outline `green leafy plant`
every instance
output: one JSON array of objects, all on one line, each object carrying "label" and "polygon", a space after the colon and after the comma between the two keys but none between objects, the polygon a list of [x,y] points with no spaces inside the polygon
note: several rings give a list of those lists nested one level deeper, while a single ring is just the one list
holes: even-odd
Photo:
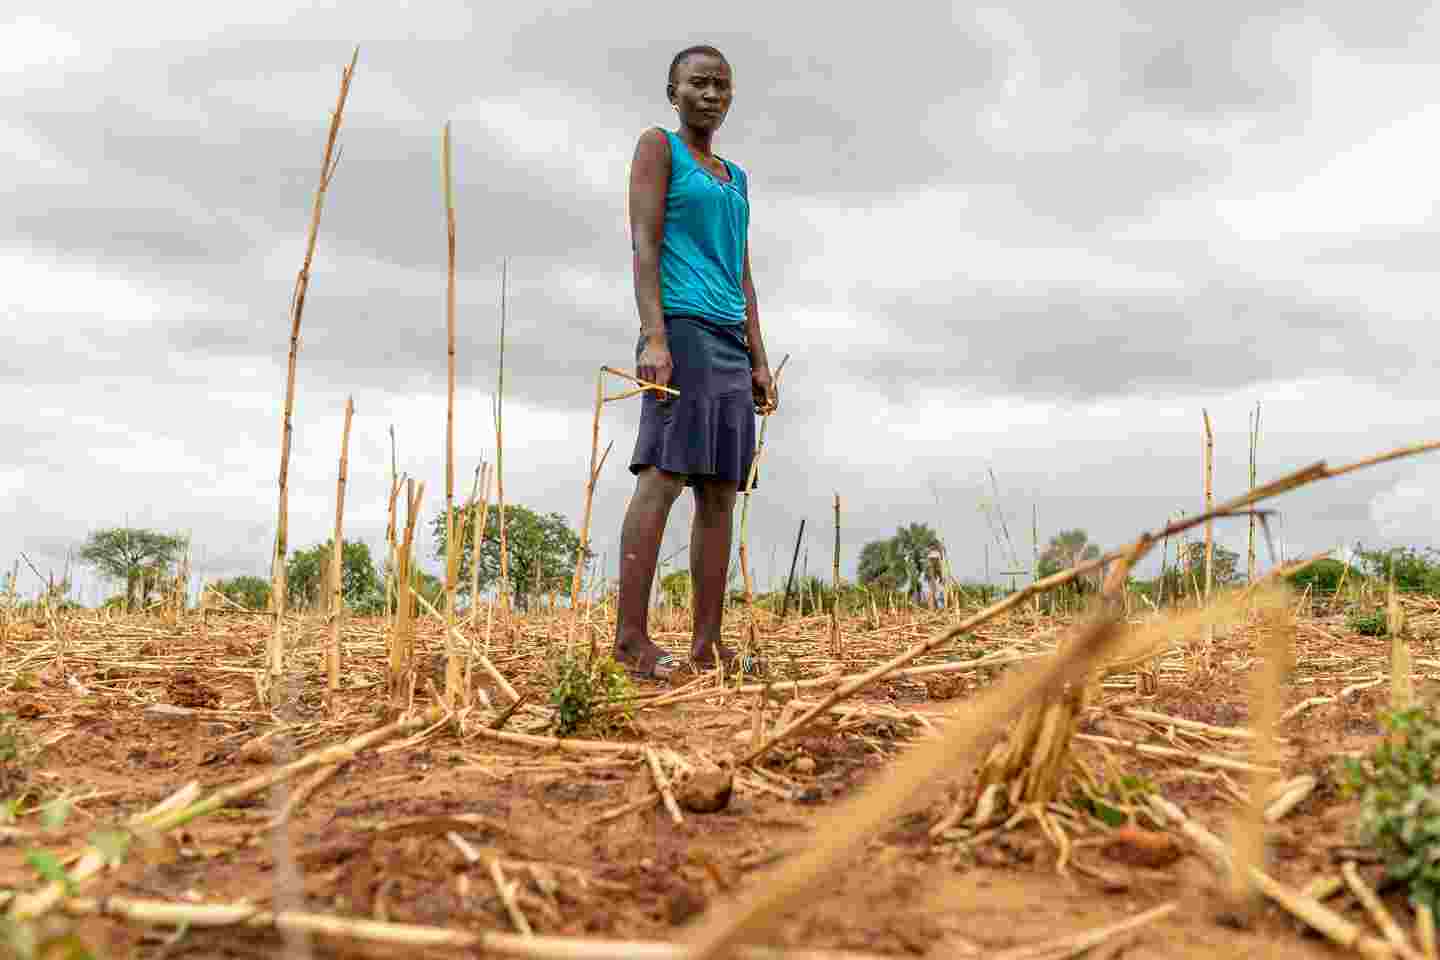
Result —
[{"label": "green leafy plant", "polygon": [[633,686],[624,668],[608,655],[593,662],[561,654],[551,658],[549,665],[550,701],[556,712],[555,729],[558,736],[570,736],[580,731],[590,729],[602,734],[611,731],[629,720],[631,715],[628,708],[613,712],[595,713],[598,707],[624,703],[633,693]]},{"label": "green leafy plant", "polygon": [[1352,610],[1347,617],[1347,626],[1352,632],[1363,636],[1378,637],[1386,636],[1388,632],[1388,622],[1386,612],[1382,610],[1375,610],[1367,612]]},{"label": "green leafy plant", "polygon": [[1383,711],[1379,718],[1389,736],[1363,758],[1342,758],[1339,782],[1344,793],[1360,798],[1361,812],[1355,829],[1359,840],[1373,846],[1385,860],[1387,876],[1407,886],[1413,905],[1440,906],[1440,787],[1437,783],[1435,764],[1440,760],[1440,723],[1427,707],[1418,707],[1400,711]]},{"label": "green leafy plant", "polygon": [[1134,810],[1146,796],[1155,793],[1154,784],[1142,777],[1124,773],[1111,782],[1090,783],[1083,780],[1077,783],[1072,799],[1074,806],[1112,828],[1117,828],[1130,821]]},{"label": "green leafy plant", "polygon": [[29,742],[14,713],[0,713],[0,797],[8,796],[11,791],[24,784],[28,778],[25,768],[25,763],[29,750]]}]

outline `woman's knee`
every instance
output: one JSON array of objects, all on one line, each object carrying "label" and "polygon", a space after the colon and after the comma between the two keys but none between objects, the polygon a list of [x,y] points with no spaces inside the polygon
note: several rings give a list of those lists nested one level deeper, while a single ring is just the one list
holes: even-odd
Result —
[{"label": "woman's knee", "polygon": [[656,467],[647,467],[639,473],[637,480],[637,489],[641,496],[662,501],[667,505],[672,504],[684,489],[685,483],[685,476],[664,471]]},{"label": "woman's knee", "polygon": [[705,480],[697,482],[694,489],[695,493],[697,511],[718,519],[725,519],[732,513],[737,496],[736,486],[729,481]]}]

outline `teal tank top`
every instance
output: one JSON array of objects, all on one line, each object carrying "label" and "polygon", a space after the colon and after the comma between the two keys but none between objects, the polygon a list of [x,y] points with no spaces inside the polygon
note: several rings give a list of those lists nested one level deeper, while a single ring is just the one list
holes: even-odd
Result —
[{"label": "teal tank top", "polygon": [[667,130],[671,158],[660,266],[661,305],[665,316],[694,316],[721,326],[743,325],[746,315],[743,276],[749,218],[747,175],[738,165],[724,160],[731,179],[725,183],[696,161],[686,143],[674,133]]}]

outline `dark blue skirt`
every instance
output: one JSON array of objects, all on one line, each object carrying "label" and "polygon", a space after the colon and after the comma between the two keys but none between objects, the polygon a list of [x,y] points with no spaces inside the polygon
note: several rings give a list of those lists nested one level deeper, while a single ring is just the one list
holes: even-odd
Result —
[{"label": "dark blue skirt", "polygon": [[[754,455],[756,432],[750,361],[744,326],[723,327],[690,317],[667,317],[665,321],[673,368],[670,384],[680,395],[661,400],[649,390],[643,395],[640,425],[630,468],[633,475],[650,466],[685,477],[688,486],[698,478],[711,478],[733,483],[739,492],[746,488]],[[644,343],[643,336],[636,344],[637,362]]]}]

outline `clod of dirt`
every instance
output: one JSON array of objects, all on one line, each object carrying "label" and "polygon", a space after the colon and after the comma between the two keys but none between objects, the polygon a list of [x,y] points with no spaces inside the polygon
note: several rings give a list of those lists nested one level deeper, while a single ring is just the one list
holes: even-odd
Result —
[{"label": "clod of dirt", "polygon": [[733,790],[733,772],[718,768],[700,770],[681,786],[678,798],[680,805],[689,811],[696,813],[713,813],[722,810],[728,806]]},{"label": "clod of dirt", "polygon": [[925,683],[929,700],[949,700],[961,695],[965,689],[965,680],[960,677],[941,677],[928,680]]},{"label": "clod of dirt", "polygon": [[1104,855],[1113,860],[1130,865],[1158,869],[1172,864],[1180,858],[1183,852],[1176,840],[1170,834],[1129,826],[1118,828],[1103,849]]},{"label": "clod of dirt", "polygon": [[672,892],[667,899],[667,916],[671,926],[680,926],[705,909],[705,901],[688,887],[682,887]]},{"label": "clod of dirt", "polygon": [[810,775],[814,773],[816,769],[816,763],[813,758],[806,756],[800,756],[792,763],[791,767],[794,772],[801,775]]},{"label": "clod of dirt", "polygon": [[221,696],[215,689],[200,681],[196,675],[189,673],[178,673],[171,678],[167,685],[167,699],[177,706],[205,709],[219,708]]},{"label": "clod of dirt", "polygon": [[255,764],[269,764],[274,762],[274,748],[270,739],[260,736],[245,742],[238,750],[238,757],[245,762]]},{"label": "clod of dirt", "polygon": [[147,720],[158,722],[171,722],[191,720],[195,715],[195,711],[187,708],[164,703],[148,705],[143,714]]}]

